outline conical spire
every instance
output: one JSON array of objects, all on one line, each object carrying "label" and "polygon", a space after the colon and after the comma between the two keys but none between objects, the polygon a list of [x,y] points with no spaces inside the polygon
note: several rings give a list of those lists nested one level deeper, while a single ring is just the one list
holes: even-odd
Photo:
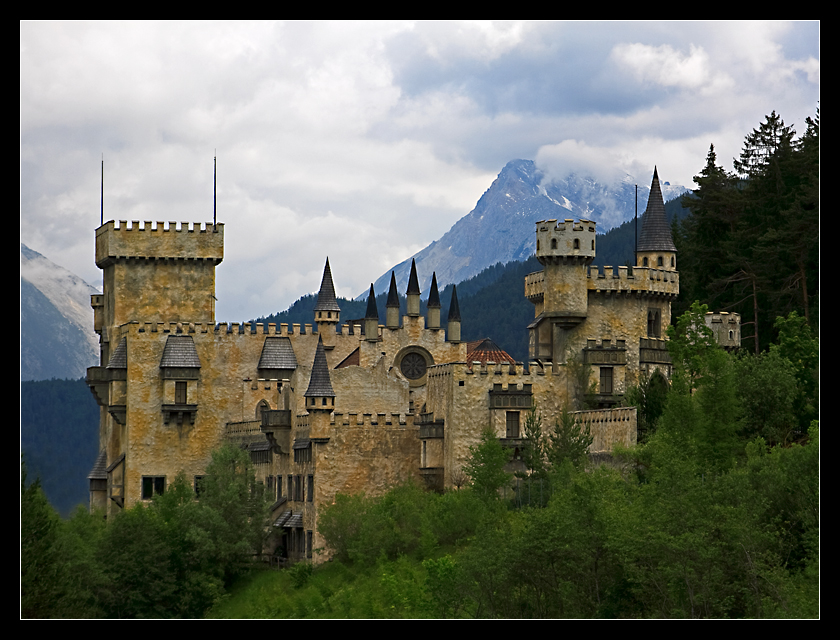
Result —
[{"label": "conical spire", "polygon": [[331,382],[323,343],[319,335],[319,339],[313,364],[308,388],[304,395],[306,397],[335,397]]},{"label": "conical spire", "polygon": [[400,304],[396,281],[394,271],[392,271],[391,278],[390,287],[386,304],[386,307],[395,307],[399,308]]},{"label": "conical spire", "polygon": [[439,293],[437,284],[435,271],[433,273],[427,305],[427,308],[440,308],[441,306],[439,297]]},{"label": "conical spire", "polygon": [[670,228],[668,224],[657,171],[655,167],[648,201],[643,220],[643,224],[638,243],[638,251],[667,251],[676,252]]},{"label": "conical spire", "polygon": [[457,296],[456,287],[454,284],[451,298],[448,315],[448,322],[456,321],[460,322],[461,318]]},{"label": "conical spire", "polygon": [[320,288],[316,305],[314,311],[341,311],[336,299],[334,286],[330,268],[329,259],[327,258]]},{"label": "conical spire", "polygon": [[414,258],[412,262],[411,268],[406,295],[420,295],[421,292],[419,286],[416,267]]},{"label": "conical spire", "polygon": [[375,319],[378,321],[379,316],[377,307],[376,302],[374,288],[372,283],[370,289],[365,317],[365,319]]}]

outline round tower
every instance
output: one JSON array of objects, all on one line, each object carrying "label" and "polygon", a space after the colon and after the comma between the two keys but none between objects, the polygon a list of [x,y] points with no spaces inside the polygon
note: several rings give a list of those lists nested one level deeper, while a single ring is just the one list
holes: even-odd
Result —
[{"label": "round tower", "polygon": [[340,308],[337,302],[329,261],[327,258],[316,305],[314,306],[315,324],[326,348],[333,348],[337,328],[340,318]]},{"label": "round tower", "polygon": [[577,224],[571,218],[558,223],[555,219],[536,222],[536,257],[544,268],[544,311],[553,315],[585,318],[587,313],[588,297],[586,269],[595,258],[596,223],[583,219]]},{"label": "round tower", "polygon": [[643,224],[637,247],[636,266],[676,271],[676,250],[666,215],[657,170],[655,166],[648,202],[643,219]]}]

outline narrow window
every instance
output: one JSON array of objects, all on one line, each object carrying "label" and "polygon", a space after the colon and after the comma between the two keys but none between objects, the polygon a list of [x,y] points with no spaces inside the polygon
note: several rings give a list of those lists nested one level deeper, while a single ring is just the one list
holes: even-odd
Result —
[{"label": "narrow window", "polygon": [[194,476],[194,489],[196,497],[200,497],[204,491],[204,476]]},{"label": "narrow window", "polygon": [[602,367],[600,370],[600,390],[601,394],[613,394],[613,367]]},{"label": "narrow window", "polygon": [[314,475],[307,475],[306,502],[313,502],[314,498]]},{"label": "narrow window", "polygon": [[312,559],[312,542],[313,532],[309,529],[306,533],[306,557]]},{"label": "narrow window", "polygon": [[663,259],[660,255],[657,259],[657,266],[662,267],[663,265]]},{"label": "narrow window", "polygon": [[557,241],[556,239],[552,239],[551,242],[551,248],[552,250],[556,250],[557,248]]},{"label": "narrow window", "polygon": [[508,411],[506,414],[506,438],[518,438],[519,434],[520,420],[519,422],[520,415],[518,411]]},{"label": "narrow window", "polygon": [[578,238],[574,239],[573,248],[577,250],[578,249],[580,249],[580,243]]},{"label": "narrow window", "polygon": [[643,267],[647,267],[648,265],[648,259],[649,258],[645,257],[643,259]]},{"label": "narrow window", "polygon": [[175,404],[187,404],[187,381],[175,381]]}]

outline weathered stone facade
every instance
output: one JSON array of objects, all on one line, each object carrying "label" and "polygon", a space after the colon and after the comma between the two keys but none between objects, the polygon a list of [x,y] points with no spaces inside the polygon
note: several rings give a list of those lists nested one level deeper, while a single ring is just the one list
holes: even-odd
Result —
[{"label": "weathered stone facade", "polygon": [[[537,255],[545,269],[525,278],[525,296],[535,304],[529,364],[512,363],[506,353],[496,362],[461,342],[457,294],[454,290],[446,328],[442,328],[436,278],[429,293],[429,318],[421,317],[415,266],[407,289],[408,314],[400,319],[393,277],[385,325],[379,325],[373,290],[363,325],[342,324],[328,260],[311,326],[216,324],[214,314],[215,268],[223,259],[224,225],[106,223],[96,231],[96,262],[103,271],[104,293],[91,298],[101,342],[101,365],[88,370],[87,381],[100,405],[100,455],[91,474],[91,505],[111,513],[151,497],[181,472],[198,483],[214,449],[227,439],[248,448],[259,477],[275,497],[271,550],[291,560],[311,558],[314,550],[325,546],[317,530],[317,513],[340,492],[377,494],[413,477],[438,490],[458,484],[470,449],[489,428],[513,451],[527,444],[524,437],[525,414],[535,405],[549,424],[577,399],[602,409],[575,414],[592,425],[593,453],[636,442],[635,409],[617,409],[627,388],[655,369],[671,374],[663,339],[679,284],[672,246],[647,246],[645,260],[662,260],[662,266],[640,266],[609,268],[600,273],[590,267],[595,251],[595,223],[549,220],[537,222]],[[661,196],[655,175],[647,221],[658,219]]]}]

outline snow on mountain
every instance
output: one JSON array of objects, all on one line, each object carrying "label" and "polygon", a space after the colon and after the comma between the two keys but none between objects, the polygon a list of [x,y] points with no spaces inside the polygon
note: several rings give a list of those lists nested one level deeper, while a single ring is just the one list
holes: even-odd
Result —
[{"label": "snow on mountain", "polygon": [[37,380],[55,378],[83,378],[87,367],[99,364],[99,338],[93,330],[93,311],[90,305],[90,295],[100,292],[95,287],[21,243],[20,267],[21,281],[21,380]]},{"label": "snow on mountain", "polygon": [[[545,219],[586,218],[596,222],[600,234],[634,217],[636,192],[634,180],[629,176],[617,184],[605,185],[585,176],[569,175],[564,179],[543,183],[543,176],[533,161],[520,159],[509,162],[470,213],[459,220],[446,234],[407,260],[393,267],[400,292],[405,292],[412,258],[416,261],[421,289],[426,297],[434,270],[440,288],[470,278],[493,264],[526,259],[535,252],[534,223]],[[638,211],[640,215],[646,207],[650,184],[648,180],[638,188]],[[663,196],[667,201],[687,190],[681,186],[662,183]],[[376,293],[387,291],[391,273],[390,269],[373,283]],[[360,298],[368,296],[366,291]]]}]

